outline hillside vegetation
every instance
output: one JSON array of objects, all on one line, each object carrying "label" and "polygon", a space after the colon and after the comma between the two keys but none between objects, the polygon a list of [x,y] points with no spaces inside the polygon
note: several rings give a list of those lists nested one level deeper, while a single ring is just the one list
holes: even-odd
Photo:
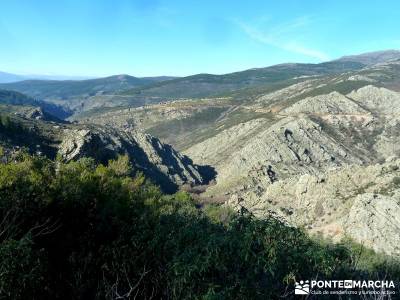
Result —
[{"label": "hillside vegetation", "polygon": [[302,230],[287,226],[272,218],[257,220],[244,211],[237,214],[225,208],[204,205],[202,209],[186,194],[181,192],[170,196],[165,196],[139,173],[130,166],[126,157],[109,162],[107,166],[95,164],[93,160],[87,158],[65,164],[23,154],[16,154],[11,160],[0,165],[0,299],[161,299],[273,299],[279,296],[292,298],[294,281],[306,278],[363,278],[370,279],[383,277],[400,278],[399,265],[351,243],[332,245],[311,240]]},{"label": "hillside vegetation", "polygon": [[4,84],[1,85],[7,88],[7,89],[14,90],[36,97],[43,99],[51,99],[66,100],[78,96],[91,96],[97,93],[102,93],[118,91],[169,79],[169,77],[157,77],[139,78],[127,75],[116,75],[111,77],[93,79],[81,80],[28,80]]},{"label": "hillside vegetation", "polygon": [[222,75],[200,74],[179,78],[165,76],[138,78],[126,75],[119,75],[102,78],[83,80],[66,80],[62,81],[50,80],[29,80],[0,84],[0,88],[17,91],[42,100],[60,105],[78,113],[95,109],[122,106],[134,107],[185,98],[200,98],[231,94],[243,90],[260,87],[267,88],[288,80],[292,80],[296,78],[334,74],[363,68],[365,64],[349,61],[337,61],[317,64],[284,64],[263,68],[251,69]]},{"label": "hillside vegetation", "polygon": [[[28,96],[12,91],[0,91],[0,299],[293,299],[295,281],[317,279],[393,280],[399,294],[400,262],[400,62],[398,52],[387,51],[343,58],[322,64],[286,64],[222,75],[201,74],[182,78],[137,78],[121,76],[82,81],[26,81],[12,84],[13,89],[26,91]],[[65,122],[48,113],[45,105],[56,106],[61,105],[74,114]]]}]

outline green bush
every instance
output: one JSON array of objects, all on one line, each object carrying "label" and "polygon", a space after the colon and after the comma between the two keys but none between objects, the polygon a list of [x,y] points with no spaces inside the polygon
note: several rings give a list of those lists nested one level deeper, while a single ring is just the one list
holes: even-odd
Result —
[{"label": "green bush", "polygon": [[141,173],[135,173],[123,156],[104,167],[87,158],[75,162],[65,163],[21,154],[15,163],[0,164],[0,299],[134,299],[269,299],[281,296],[291,297],[294,288],[289,288],[296,279],[363,277],[370,279],[379,277],[382,271],[398,275],[398,265],[391,263],[389,268],[386,260],[376,260],[373,266],[357,266],[354,262],[355,255],[358,251],[353,244],[334,245],[313,241],[301,230],[287,226],[274,219],[258,220],[247,214],[235,214],[226,209],[210,205],[200,210],[188,194],[181,192],[174,195],[163,195],[157,187],[147,182]]},{"label": "green bush", "polygon": [[3,241],[0,245],[0,299],[22,299],[39,298],[42,293],[43,292],[37,288],[45,289],[47,284],[46,279],[46,270],[45,272],[46,263],[44,256],[41,250],[34,251],[32,242],[28,236],[18,241],[10,239]]}]

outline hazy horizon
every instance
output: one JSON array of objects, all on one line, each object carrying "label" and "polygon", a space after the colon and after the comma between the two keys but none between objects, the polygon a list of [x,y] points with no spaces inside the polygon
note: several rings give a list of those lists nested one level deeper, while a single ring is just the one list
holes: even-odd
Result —
[{"label": "hazy horizon", "polygon": [[[168,74],[155,74],[147,76],[138,76],[132,73],[117,73],[113,74],[93,75],[88,75],[60,74],[54,73],[56,74],[47,73],[49,74],[44,74],[20,73],[13,73],[6,70],[0,70],[0,73],[20,76],[28,79],[32,79],[51,80],[84,80],[124,75],[141,78],[152,77],[184,77],[199,74],[204,74],[221,75],[238,72],[254,69],[264,68],[271,67],[277,65],[284,64],[299,63],[297,62],[278,62],[280,63],[270,65],[244,69],[240,70],[235,70],[231,72],[227,73],[218,73],[220,74],[206,72],[200,73],[194,73],[181,76],[174,75]],[[344,56],[351,56],[363,54],[371,52],[364,52],[362,53],[349,53],[349,54],[334,58],[330,60],[318,62],[322,63],[338,59]],[[382,50],[378,50],[375,52],[386,51],[400,51],[400,49],[386,49]]]}]

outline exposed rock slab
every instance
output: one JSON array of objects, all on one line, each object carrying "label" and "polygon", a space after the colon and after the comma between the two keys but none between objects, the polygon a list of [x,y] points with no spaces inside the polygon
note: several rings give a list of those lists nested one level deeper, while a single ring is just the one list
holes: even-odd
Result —
[{"label": "exposed rock slab", "polygon": [[345,234],[351,237],[356,241],[376,251],[388,254],[394,254],[400,257],[400,213],[400,199],[399,195],[395,196],[387,196],[368,193],[359,195],[355,198],[354,202],[349,211],[349,213],[343,225]]},{"label": "exposed rock slab", "polygon": [[297,102],[291,106],[280,112],[288,115],[303,113],[310,114],[332,114],[365,115],[370,113],[361,107],[356,103],[343,95],[337,92],[333,92],[331,93],[317,96],[313,97],[309,97]]},{"label": "exposed rock slab", "polygon": [[362,105],[367,108],[377,113],[386,114],[400,114],[400,93],[385,88],[381,88],[370,85],[368,85],[350,93],[347,96],[350,98],[355,100]]},{"label": "exposed rock slab", "polygon": [[154,181],[162,186],[165,190],[170,191],[175,189],[177,185],[188,184],[201,184],[204,180],[196,166],[192,163],[190,159],[182,155],[176,151],[169,145],[161,143],[158,139],[139,131],[133,131],[125,132],[113,129],[102,127],[90,127],[81,129],[65,129],[63,139],[59,147],[59,153],[66,161],[78,159],[85,156],[92,157],[101,162],[105,162],[110,159],[114,158],[119,154],[127,154],[135,167],[143,172]]}]

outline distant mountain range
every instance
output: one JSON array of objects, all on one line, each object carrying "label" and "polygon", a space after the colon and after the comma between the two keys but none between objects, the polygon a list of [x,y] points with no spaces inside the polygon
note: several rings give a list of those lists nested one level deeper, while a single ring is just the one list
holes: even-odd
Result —
[{"label": "distant mountain range", "polygon": [[383,51],[379,51],[361,54],[359,55],[344,56],[338,59],[337,61],[348,62],[346,61],[358,62],[369,66],[372,65],[387,62],[392,60],[396,60],[400,59],[400,51],[396,50],[387,50]]},{"label": "distant mountain range", "polygon": [[82,80],[27,80],[5,84],[1,84],[1,86],[7,89],[14,90],[30,95],[30,96],[44,99],[65,100],[72,97],[79,96],[92,96],[98,93],[102,94],[103,93],[116,92],[161,81],[170,79],[172,77],[153,77],[139,78],[127,75],[116,75],[110,77]]},{"label": "distant mountain range", "polygon": [[[371,52],[355,55],[344,56],[338,59],[332,62],[356,62],[361,63],[365,65],[370,65],[391,60],[400,59],[400,51],[396,50],[386,50],[380,51]],[[0,71],[0,83],[10,83],[19,81],[30,80],[55,80],[59,81],[74,80],[88,80],[93,79],[100,78],[102,77],[86,76],[79,76],[57,75],[50,75],[36,74],[26,75],[16,74],[5,72]],[[172,76],[160,76],[156,77],[143,77],[139,79],[147,79],[157,81],[162,81],[177,78]],[[265,68],[258,68],[247,70],[249,71],[260,70],[270,68],[269,67]],[[289,65],[294,65],[292,64],[279,64],[280,66]],[[231,74],[242,73],[240,72],[236,72]],[[121,76],[130,76],[128,75],[118,75]],[[279,65],[275,65],[274,67]]]},{"label": "distant mountain range", "polygon": [[26,80],[82,80],[91,79],[94,77],[84,76],[75,76],[53,75],[42,75],[38,74],[26,75],[14,74],[0,71],[0,83],[8,83]]},{"label": "distant mountain range", "polygon": [[[0,83],[12,83],[20,81],[31,80],[35,80],[58,81],[74,81],[87,80],[96,79],[102,77],[88,76],[79,76],[57,75],[48,75],[38,74],[24,75],[16,74],[5,72],[0,72]],[[160,76],[158,77],[143,77],[140,79],[146,80],[150,80],[150,81],[154,80],[156,81],[160,80],[160,81],[169,79],[176,78],[171,76]],[[122,76],[130,76],[128,75],[119,75]]]},{"label": "distant mountain range", "polygon": [[[82,80],[25,80],[0,84],[0,89],[16,91],[37,99],[59,105],[76,112],[81,112],[104,107],[127,106],[137,107],[142,105],[187,98],[232,97],[238,100],[247,99],[260,92],[278,88],[281,84],[285,85],[291,81],[296,81],[299,77],[304,78],[330,75],[359,70],[377,63],[381,63],[400,59],[400,51],[389,50],[342,57],[333,61],[316,64],[289,63],[231,73],[222,75],[200,74],[178,78],[168,76],[139,78],[127,75],[118,75],[102,78]],[[19,75],[3,73],[8,80],[18,80]]]}]

